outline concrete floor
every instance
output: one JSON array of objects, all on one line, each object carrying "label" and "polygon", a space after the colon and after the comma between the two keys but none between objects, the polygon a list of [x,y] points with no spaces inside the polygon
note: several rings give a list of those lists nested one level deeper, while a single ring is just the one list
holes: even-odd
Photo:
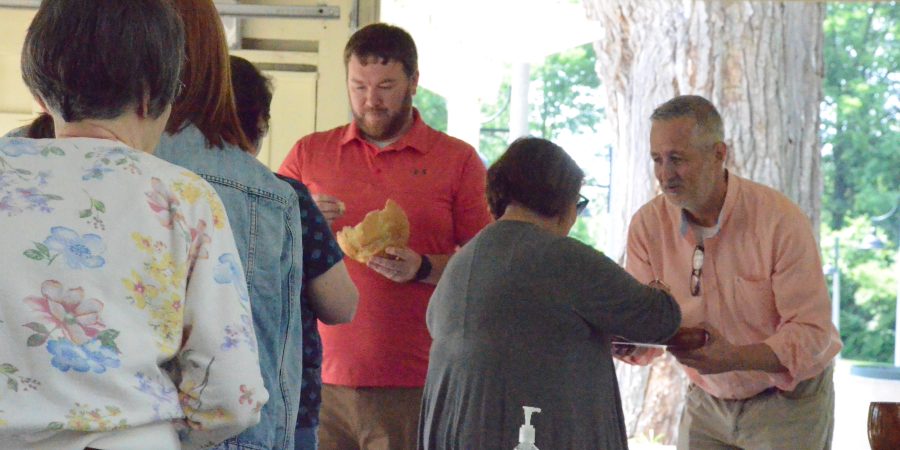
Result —
[{"label": "concrete floor", "polygon": [[844,361],[838,361],[835,372],[836,407],[835,411],[835,431],[833,445],[834,450],[862,450],[869,449],[867,430],[867,423],[869,404],[873,401],[885,401],[900,402],[900,380],[887,380],[857,376],[850,373],[851,365]]},{"label": "concrete floor", "polygon": [[[900,380],[889,380],[863,377],[851,374],[851,364],[845,361],[838,361],[835,370],[835,389],[836,393],[835,420],[835,427],[833,445],[833,450],[866,450],[870,448],[867,433],[867,423],[869,404],[873,401],[885,401],[900,402]],[[672,450],[675,446],[667,446],[642,442],[631,442],[628,447],[632,450]]]}]

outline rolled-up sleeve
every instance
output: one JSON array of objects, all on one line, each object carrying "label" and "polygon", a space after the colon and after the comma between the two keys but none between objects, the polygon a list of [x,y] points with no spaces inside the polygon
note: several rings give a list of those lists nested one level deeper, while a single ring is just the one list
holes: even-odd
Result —
[{"label": "rolled-up sleeve", "polygon": [[775,353],[779,360],[788,370],[789,375],[786,379],[778,380],[779,388],[782,384],[791,385],[817,375],[826,367],[842,347],[839,336],[830,316],[831,308],[818,250],[808,222],[802,217],[798,220],[784,220],[775,234],[773,241],[776,258],[774,270],[771,279],[776,308],[781,319],[775,334],[764,341]]}]

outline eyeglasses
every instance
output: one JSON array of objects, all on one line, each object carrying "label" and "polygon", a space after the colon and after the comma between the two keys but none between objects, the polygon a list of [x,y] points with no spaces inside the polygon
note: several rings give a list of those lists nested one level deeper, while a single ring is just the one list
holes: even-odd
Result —
[{"label": "eyeglasses", "polygon": [[580,194],[579,195],[579,199],[576,204],[576,211],[577,215],[581,215],[585,210],[587,207],[589,203],[589,199]]},{"label": "eyeglasses", "polygon": [[701,278],[704,255],[704,246],[700,244],[695,247],[692,257],[692,269],[690,279],[690,291],[692,296],[699,296],[701,289]]}]

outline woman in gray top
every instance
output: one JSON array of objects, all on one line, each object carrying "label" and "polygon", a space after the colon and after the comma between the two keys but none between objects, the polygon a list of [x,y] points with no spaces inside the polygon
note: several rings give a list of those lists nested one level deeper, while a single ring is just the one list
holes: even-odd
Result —
[{"label": "woman in gray top", "polygon": [[429,303],[426,320],[433,341],[420,421],[419,449],[512,449],[516,444],[525,404],[543,409],[531,420],[536,429],[536,446],[542,449],[619,449],[628,448],[619,392],[610,347],[611,336],[642,342],[662,342],[674,334],[680,325],[680,311],[674,299],[665,292],[641,284],[597,250],[565,236],[588,201],[578,194],[585,174],[561,147],[540,138],[519,138],[488,171],[488,201],[496,222],[485,229],[453,256]]}]

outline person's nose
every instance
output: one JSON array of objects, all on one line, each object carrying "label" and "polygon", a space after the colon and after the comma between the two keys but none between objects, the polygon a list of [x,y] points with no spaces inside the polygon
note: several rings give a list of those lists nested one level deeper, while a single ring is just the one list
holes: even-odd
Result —
[{"label": "person's nose", "polygon": [[662,182],[672,179],[676,176],[675,166],[670,160],[665,160],[660,163],[656,165],[655,170],[657,178]]},{"label": "person's nose", "polygon": [[383,100],[377,88],[372,88],[367,91],[366,96],[366,106],[371,107],[381,107]]}]

